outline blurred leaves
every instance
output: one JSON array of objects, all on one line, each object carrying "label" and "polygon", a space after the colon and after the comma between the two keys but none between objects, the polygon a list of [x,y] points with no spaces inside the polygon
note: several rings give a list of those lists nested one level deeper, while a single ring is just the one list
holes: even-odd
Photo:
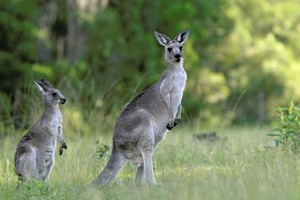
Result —
[{"label": "blurred leaves", "polygon": [[[35,58],[35,45],[34,34],[35,28],[34,21],[35,8],[34,3],[30,2],[20,1],[13,1],[11,0],[1,4],[0,9],[0,41],[1,45],[0,50],[0,65],[1,69],[0,78],[1,79],[0,90],[8,93],[18,88],[24,79],[22,76],[23,68],[29,67],[29,64],[33,62]],[[32,12],[28,12],[29,9]]]},{"label": "blurred leaves", "polygon": [[[68,103],[73,107],[67,113],[80,113],[78,125],[90,120],[97,122],[90,129],[95,127],[99,121],[104,122],[108,115],[112,117],[108,121],[113,122],[124,105],[132,98],[158,80],[165,68],[163,47],[158,45],[153,34],[154,29],[173,38],[185,28],[190,28],[190,37],[184,45],[185,63],[188,79],[183,100],[183,117],[197,126],[205,124],[213,126],[223,124],[257,122],[267,122],[274,117],[272,112],[274,108],[292,99],[296,102],[300,100],[300,91],[298,87],[300,80],[297,76],[300,72],[300,48],[299,44],[300,26],[300,6],[298,0],[270,0],[266,1],[254,0],[222,0],[200,1],[196,0],[171,2],[166,0],[154,1],[145,0],[127,1],[112,0],[105,4],[100,0],[94,0],[84,7],[85,0],[71,0],[73,10],[66,9],[66,1],[37,1],[39,3],[11,0],[1,4],[0,21],[0,55],[1,79],[0,92],[9,96],[15,108],[19,108],[22,102],[16,103],[15,93],[18,89],[22,93],[28,92],[27,88],[32,88],[32,79],[45,78],[60,88],[69,99]],[[76,45],[76,51],[81,48],[74,64],[68,64],[68,45],[69,23],[73,23],[76,37],[79,41],[70,41]],[[9,115],[20,115],[25,112],[16,110]],[[67,20],[71,15],[73,22]],[[74,129],[82,132],[84,128]],[[28,108],[35,106],[29,103]],[[0,109],[4,111],[12,109]]]}]

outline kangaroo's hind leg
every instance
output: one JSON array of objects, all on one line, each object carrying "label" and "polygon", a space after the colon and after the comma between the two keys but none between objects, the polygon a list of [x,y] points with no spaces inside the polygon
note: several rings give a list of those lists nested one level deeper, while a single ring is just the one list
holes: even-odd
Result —
[{"label": "kangaroo's hind leg", "polygon": [[16,172],[19,176],[19,182],[24,182],[25,180],[36,179],[38,178],[38,173],[37,158],[36,151],[32,150],[33,151],[26,152],[19,156],[16,160]]},{"label": "kangaroo's hind leg", "polygon": [[152,127],[150,122],[149,125],[144,128],[138,143],[138,148],[142,156],[143,160],[143,166],[139,167],[137,173],[136,179],[140,179],[141,184],[142,183],[151,184],[156,184],[156,183],[153,170],[153,163],[152,158],[154,150],[155,145],[154,144],[155,140],[154,138],[154,134],[153,125]]},{"label": "kangaroo's hind leg", "polygon": [[40,161],[41,163],[39,164],[43,166],[40,166],[41,168],[39,172],[39,178],[37,179],[41,179],[45,181],[48,181],[54,165],[54,153],[52,152],[41,156]]},{"label": "kangaroo's hind leg", "polygon": [[140,152],[142,153],[144,165],[144,173],[142,177],[142,181],[143,183],[152,184],[156,184],[156,181],[154,176],[153,167],[153,163],[152,159],[153,153],[152,151],[144,151]]},{"label": "kangaroo's hind leg", "polygon": [[145,166],[141,165],[137,167],[137,173],[136,171],[135,181],[137,184],[141,184],[142,182],[142,181],[144,174],[144,167]]}]

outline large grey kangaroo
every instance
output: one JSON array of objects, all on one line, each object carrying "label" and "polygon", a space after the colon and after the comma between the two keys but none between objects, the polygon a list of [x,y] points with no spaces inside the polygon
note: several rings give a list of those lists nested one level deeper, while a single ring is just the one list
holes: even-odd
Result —
[{"label": "large grey kangaroo", "polygon": [[54,156],[56,145],[56,139],[58,138],[60,142],[59,154],[62,155],[63,151],[63,148],[67,149],[67,146],[62,136],[62,116],[58,106],[58,104],[63,104],[66,102],[66,98],[61,94],[59,90],[53,88],[51,84],[47,81],[43,79],[40,81],[34,81],[43,95],[44,105],[44,111],[41,117],[36,123],[22,138],[17,147],[14,161],[16,173],[19,177],[19,182],[23,182],[27,179],[43,180],[46,181],[49,179],[54,163]]},{"label": "large grey kangaroo", "polygon": [[189,33],[189,29],[185,29],[173,40],[162,34],[155,31],[154,34],[159,44],[165,47],[165,59],[167,64],[167,68],[162,75],[158,82],[153,85],[130,101],[125,107],[118,118],[114,128],[112,150],[111,156],[107,164],[101,173],[91,184],[97,186],[102,187],[110,183],[118,174],[128,160],[134,165],[137,166],[137,170],[135,180],[137,183],[148,184],[155,184],[156,182],[154,175],[152,157],[156,146],[160,141],[164,139],[166,132],[178,124],[181,118],[181,102],[187,78],[183,65],[183,49],[182,44],[187,40]]}]

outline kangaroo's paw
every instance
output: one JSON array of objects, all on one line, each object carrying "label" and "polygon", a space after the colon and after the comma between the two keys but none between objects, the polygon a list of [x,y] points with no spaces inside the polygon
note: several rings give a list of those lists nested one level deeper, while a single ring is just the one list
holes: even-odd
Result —
[{"label": "kangaroo's paw", "polygon": [[166,127],[168,130],[172,130],[173,127],[174,129],[174,122],[172,126],[171,123],[168,123]]},{"label": "kangaroo's paw", "polygon": [[174,127],[179,123],[181,119],[180,118],[176,118],[174,121]]},{"label": "kangaroo's paw", "polygon": [[168,130],[172,130],[180,121],[181,119],[180,118],[176,118],[176,119],[172,121],[167,124],[167,128]]},{"label": "kangaroo's paw", "polygon": [[59,152],[60,157],[63,153],[63,149],[67,149],[67,147],[66,143],[63,143],[60,145]]},{"label": "kangaroo's paw", "polygon": [[171,119],[167,125],[166,127],[168,130],[172,130],[175,126],[175,122],[174,119]]}]

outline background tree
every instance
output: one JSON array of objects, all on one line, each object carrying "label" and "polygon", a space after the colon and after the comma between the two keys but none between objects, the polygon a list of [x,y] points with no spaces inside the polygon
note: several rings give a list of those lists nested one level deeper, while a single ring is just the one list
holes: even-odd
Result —
[{"label": "background tree", "polygon": [[110,122],[104,124],[111,126],[122,108],[128,100],[158,80],[165,67],[162,48],[157,44],[153,35],[154,30],[174,36],[186,27],[192,29],[188,41],[185,45],[185,65],[188,75],[188,80],[183,100],[183,117],[197,127],[204,124],[212,126],[230,124],[266,122],[273,117],[273,109],[279,104],[283,104],[291,99],[296,102],[300,99],[299,80],[296,75],[300,72],[299,60],[300,56],[299,38],[300,32],[300,6],[297,0],[272,0],[268,1],[246,0],[177,1],[171,4],[166,0],[157,1],[141,0],[135,2],[114,0],[55,0],[31,2],[9,0],[1,4],[0,25],[1,35],[0,60],[1,74],[0,97],[1,101],[0,112],[2,127],[6,127],[12,124],[24,124],[25,119],[16,123],[18,116],[24,116],[35,105],[23,96],[32,95],[32,80],[44,77],[63,90],[67,91],[66,96],[70,97],[71,108],[65,112],[73,113],[77,120],[82,122],[94,120],[96,126],[99,122],[111,118]]},{"label": "background tree", "polygon": [[[35,34],[34,17],[36,12],[35,5],[30,2],[28,3],[23,1],[19,2],[15,1],[8,1],[1,4],[0,8],[1,12],[0,17],[0,44],[1,42],[0,51],[0,63],[1,71],[0,76],[1,82],[0,87],[0,91],[7,93],[11,92],[18,88],[23,83],[24,79],[23,75],[26,70],[30,65],[36,61],[35,50]],[[32,10],[32,12],[27,12],[28,10]]]}]

